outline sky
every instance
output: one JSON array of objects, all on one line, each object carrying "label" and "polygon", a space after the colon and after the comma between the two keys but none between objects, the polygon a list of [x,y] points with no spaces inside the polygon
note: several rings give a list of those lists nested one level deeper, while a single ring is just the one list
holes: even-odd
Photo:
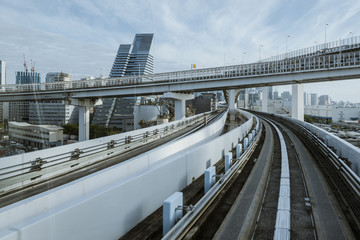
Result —
[{"label": "sky", "polygon": [[[256,62],[261,58],[265,58],[286,52],[286,44],[288,52],[325,42],[325,35],[328,42],[360,35],[359,25],[360,19],[360,0],[354,0],[215,0],[88,0],[0,0],[0,59],[6,62],[7,84],[15,83],[15,71],[23,71],[24,53],[29,66],[34,61],[36,71],[41,73],[43,82],[47,73],[61,71],[73,74],[73,81],[86,76],[108,76],[119,45],[132,43],[136,33],[155,33],[151,53],[154,57],[154,72],[156,73],[190,69],[191,64],[195,64],[200,68]],[[310,93],[327,94],[336,101],[360,102],[360,80],[348,80],[344,81],[305,84],[304,90]],[[290,86],[277,86],[277,91],[291,90]]]}]

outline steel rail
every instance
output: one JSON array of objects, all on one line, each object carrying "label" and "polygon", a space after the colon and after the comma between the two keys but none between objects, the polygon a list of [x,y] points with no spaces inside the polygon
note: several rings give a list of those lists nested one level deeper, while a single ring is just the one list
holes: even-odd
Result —
[{"label": "steel rail", "polygon": [[[139,134],[131,136],[131,140],[127,142],[123,139],[116,140],[98,145],[91,148],[87,147],[86,148],[76,149],[73,151],[55,155],[55,159],[53,155],[46,158],[40,158],[21,164],[10,166],[0,169],[0,191],[7,191],[13,188],[10,186],[16,186],[20,183],[24,183],[20,186],[22,187],[28,184],[33,184],[35,180],[41,177],[42,182],[47,174],[51,177],[55,174],[59,174],[62,172],[78,168],[101,161],[105,161],[107,158],[112,157],[116,154],[122,154],[134,149],[134,147],[143,145],[157,140],[169,135],[180,131],[191,125],[196,124],[202,125],[204,117],[210,117],[210,120],[224,113],[221,111],[219,112],[210,112],[205,115],[201,115],[190,120],[185,120],[175,126],[175,125],[168,126],[155,130],[159,131],[146,132],[149,134]],[[101,157],[97,160],[90,160],[86,159],[100,154],[107,156],[105,157]],[[23,181],[30,181],[26,183]]]},{"label": "steel rail", "polygon": [[225,174],[221,180],[217,181],[212,187],[195,205],[192,211],[186,213],[181,219],[162,239],[179,239],[183,238],[186,234],[196,222],[205,212],[231,181],[239,171],[241,171],[247,162],[250,158],[256,147],[260,139],[262,131],[262,127],[260,127],[260,130],[251,144],[243,153],[239,159],[236,159],[236,162],[230,168],[228,173]]}]

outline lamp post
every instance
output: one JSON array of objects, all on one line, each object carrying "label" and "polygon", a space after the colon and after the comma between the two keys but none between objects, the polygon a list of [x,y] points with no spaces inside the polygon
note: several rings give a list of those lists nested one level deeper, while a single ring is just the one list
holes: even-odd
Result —
[{"label": "lamp post", "polygon": [[244,64],[244,55],[246,55],[246,52],[242,52],[242,64]]},{"label": "lamp post", "polygon": [[351,37],[351,44],[353,44],[353,33],[351,32],[349,33]]},{"label": "lamp post", "polygon": [[328,24],[325,24],[325,45],[326,43],[326,33]]}]

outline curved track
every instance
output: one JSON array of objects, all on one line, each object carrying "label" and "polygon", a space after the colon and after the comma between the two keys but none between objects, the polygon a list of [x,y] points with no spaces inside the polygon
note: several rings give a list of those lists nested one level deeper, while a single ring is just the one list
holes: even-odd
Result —
[{"label": "curved track", "polygon": [[223,113],[221,112],[211,115],[206,123],[202,122],[199,122],[191,126],[167,136],[163,137],[156,141],[150,142],[130,151],[125,151],[124,153],[104,159],[82,167],[62,173],[46,179],[34,182],[34,183],[0,193],[0,208],[30,197],[40,193],[62,185],[72,181],[90,174],[120,163],[166,143],[183,137],[193,132],[197,131],[208,124],[212,122]]},{"label": "curved track", "polygon": [[[355,239],[357,233],[352,223],[352,219],[345,220],[346,213],[336,197],[326,179],[317,165],[318,155],[313,156],[313,151],[318,151],[319,146],[313,146],[311,141],[298,134],[297,127],[281,123],[269,118],[263,120],[264,129],[263,144],[259,144],[258,153],[253,155],[252,159],[257,161],[248,174],[239,174],[231,180],[218,196],[206,209],[202,210],[203,214],[197,218],[198,220],[187,227],[181,227],[185,230],[180,234],[170,236],[171,239],[278,239]],[[284,168],[287,164],[288,168],[288,179],[284,178]],[[290,199],[289,203],[284,203],[284,196]],[[245,182],[239,187],[239,181]],[[289,216],[284,216],[284,212],[288,212]]]}]

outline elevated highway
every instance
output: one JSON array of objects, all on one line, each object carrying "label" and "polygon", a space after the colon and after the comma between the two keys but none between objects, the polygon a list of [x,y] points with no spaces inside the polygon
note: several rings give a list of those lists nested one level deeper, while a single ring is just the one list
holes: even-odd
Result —
[{"label": "elevated highway", "polygon": [[102,97],[117,97],[155,95],[161,95],[167,92],[176,92],[189,93],[205,91],[236,89],[266,86],[341,80],[360,78],[360,37],[345,41],[329,43],[323,46],[306,50],[299,50],[276,59],[271,58],[266,61],[248,64],[201,69],[197,70],[181,71],[129,77],[85,80],[69,82],[13,85],[1,86],[0,101],[10,102],[15,101],[38,101],[45,100],[94,99]]}]

